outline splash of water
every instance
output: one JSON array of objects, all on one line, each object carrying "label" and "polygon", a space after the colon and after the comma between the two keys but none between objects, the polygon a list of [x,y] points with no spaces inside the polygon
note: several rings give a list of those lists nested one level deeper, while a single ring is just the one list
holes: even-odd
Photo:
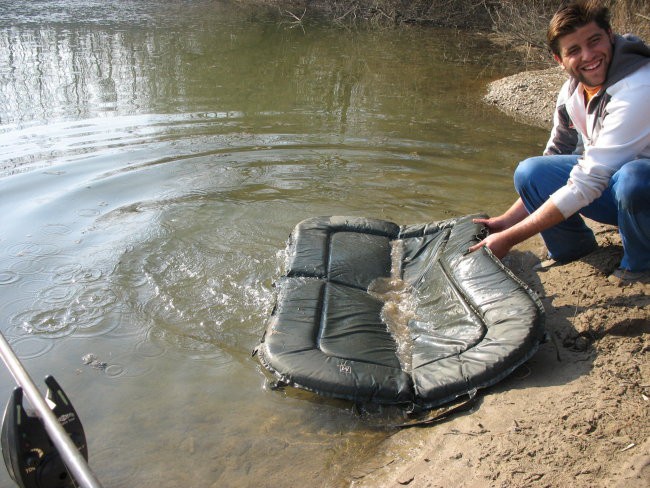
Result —
[{"label": "splash of water", "polygon": [[368,291],[371,295],[384,303],[380,316],[386,325],[389,332],[395,340],[397,345],[397,356],[404,371],[410,371],[412,366],[412,349],[413,345],[408,326],[409,321],[415,317],[417,306],[417,298],[413,287],[405,281],[401,279],[402,273],[403,241],[395,240],[391,242],[391,278],[378,278],[369,285]]}]

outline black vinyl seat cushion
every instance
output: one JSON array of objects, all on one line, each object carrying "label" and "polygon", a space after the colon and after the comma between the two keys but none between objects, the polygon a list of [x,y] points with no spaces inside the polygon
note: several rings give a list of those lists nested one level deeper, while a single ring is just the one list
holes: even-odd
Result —
[{"label": "black vinyl seat cushion", "polygon": [[[283,383],[328,396],[346,399],[360,403],[409,404],[430,408],[498,382],[531,357],[545,337],[543,309],[535,294],[486,249],[467,254],[467,249],[485,235],[486,229],[468,216],[434,223],[404,226],[381,220],[356,217],[320,217],[308,219],[297,225],[290,237],[286,275],[277,282],[278,293],[277,302],[257,351],[261,363]],[[407,325],[409,355],[406,369],[398,356],[398,344],[382,316],[383,301],[367,290],[376,279],[391,279],[391,268],[399,270],[399,278],[408,284],[417,306]],[[397,242],[401,250],[397,269],[390,253]]]}]

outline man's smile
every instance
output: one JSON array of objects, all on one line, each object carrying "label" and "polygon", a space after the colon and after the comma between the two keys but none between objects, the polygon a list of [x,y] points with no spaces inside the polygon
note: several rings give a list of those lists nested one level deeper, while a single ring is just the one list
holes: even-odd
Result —
[{"label": "man's smile", "polygon": [[582,68],[585,71],[592,71],[597,69],[601,66],[602,62],[602,59],[599,59],[598,61],[590,63]]}]

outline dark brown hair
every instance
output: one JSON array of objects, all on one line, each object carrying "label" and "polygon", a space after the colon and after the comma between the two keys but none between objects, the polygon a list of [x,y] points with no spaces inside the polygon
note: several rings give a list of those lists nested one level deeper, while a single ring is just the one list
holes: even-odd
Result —
[{"label": "dark brown hair", "polygon": [[547,34],[547,39],[550,50],[555,55],[560,56],[559,45],[559,41],[561,37],[574,32],[579,28],[593,22],[606,31],[610,32],[611,30],[609,9],[599,0],[579,0],[566,3],[558,9],[551,20],[549,26]]}]

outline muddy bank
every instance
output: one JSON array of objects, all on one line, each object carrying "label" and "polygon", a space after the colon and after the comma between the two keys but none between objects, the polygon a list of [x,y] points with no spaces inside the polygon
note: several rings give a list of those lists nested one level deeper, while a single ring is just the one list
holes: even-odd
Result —
[{"label": "muddy bank", "polygon": [[524,487],[580,487],[645,486],[650,480],[650,297],[650,283],[638,283],[623,287],[609,281],[608,276],[617,266],[623,251],[616,228],[593,224],[600,246],[599,250],[580,261],[538,272],[532,269],[546,254],[541,240],[536,238],[515,250],[503,261],[538,292],[547,313],[547,328],[550,338],[532,359],[495,387],[480,393],[478,401],[470,411],[456,415],[429,427],[397,432],[384,444],[382,454],[356,471],[351,486],[356,487]]}]

